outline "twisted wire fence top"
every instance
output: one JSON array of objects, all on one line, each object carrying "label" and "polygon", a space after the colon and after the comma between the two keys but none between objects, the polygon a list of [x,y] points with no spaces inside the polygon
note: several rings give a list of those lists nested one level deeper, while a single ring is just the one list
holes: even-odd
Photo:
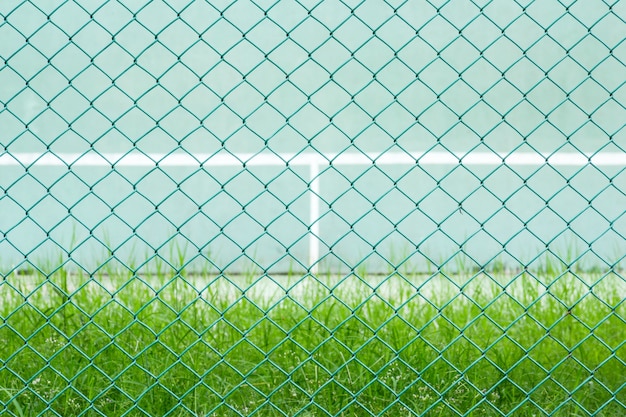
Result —
[{"label": "twisted wire fence top", "polygon": [[2,0],[0,10],[0,414],[17,415],[476,415],[621,415],[626,404],[624,341],[624,267],[626,255],[626,1],[457,0],[453,1],[278,1]]}]

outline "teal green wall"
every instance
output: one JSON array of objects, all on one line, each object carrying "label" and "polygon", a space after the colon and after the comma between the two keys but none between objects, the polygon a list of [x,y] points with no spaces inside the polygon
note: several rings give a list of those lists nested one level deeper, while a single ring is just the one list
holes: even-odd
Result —
[{"label": "teal green wall", "polygon": [[[3,158],[22,153],[172,153],[287,153],[486,152],[605,152],[624,156],[624,163],[610,166],[463,166],[459,165],[323,166],[318,178],[321,198],[319,227],[323,268],[351,268],[365,258],[371,270],[387,271],[386,257],[396,263],[406,255],[421,270],[431,261],[441,265],[461,248],[480,266],[500,257],[514,267],[531,262],[548,247],[563,255],[569,247],[586,254],[581,264],[606,269],[624,255],[626,230],[626,141],[625,122],[626,3],[533,1],[367,2],[160,2],[0,2],[0,141]],[[48,259],[70,250],[77,263],[95,268],[111,248],[122,262],[158,254],[170,259],[174,243],[186,247],[188,260],[199,253],[230,272],[242,269],[252,258],[262,267],[278,271],[308,266],[311,193],[308,167],[173,167],[74,167],[20,166],[0,164],[0,261],[5,267]]]}]

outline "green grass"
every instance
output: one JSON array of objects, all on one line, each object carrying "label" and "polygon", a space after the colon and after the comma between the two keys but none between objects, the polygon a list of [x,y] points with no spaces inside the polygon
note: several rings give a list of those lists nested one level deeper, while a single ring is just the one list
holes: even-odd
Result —
[{"label": "green grass", "polygon": [[272,276],[257,274],[231,277],[209,273],[189,275],[163,263],[154,274],[136,275],[128,270],[112,268],[91,276],[59,269],[46,273],[9,274],[0,283],[0,415],[29,416],[196,416],[203,415],[226,416],[537,416],[624,416],[626,400],[626,310],[624,277],[617,272],[576,274],[477,272],[467,276],[434,274],[367,276],[366,271],[345,275]]}]

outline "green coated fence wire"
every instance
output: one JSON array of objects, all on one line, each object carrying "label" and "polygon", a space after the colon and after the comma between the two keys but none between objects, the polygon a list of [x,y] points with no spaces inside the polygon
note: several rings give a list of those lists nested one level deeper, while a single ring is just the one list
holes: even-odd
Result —
[{"label": "green coated fence wire", "polygon": [[9,0],[0,2],[0,415],[5,416],[581,416],[616,417],[626,415],[626,1],[342,0],[153,0],[77,1]]}]

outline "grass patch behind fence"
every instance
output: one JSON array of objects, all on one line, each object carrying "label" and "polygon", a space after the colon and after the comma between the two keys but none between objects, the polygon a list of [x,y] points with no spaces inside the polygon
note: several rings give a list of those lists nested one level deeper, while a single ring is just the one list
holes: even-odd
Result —
[{"label": "grass patch behind fence", "polygon": [[417,416],[542,416],[623,416],[626,402],[626,326],[625,281],[619,273],[577,275],[568,272],[555,276],[525,272],[513,275],[480,272],[470,276],[448,276],[444,274],[369,276],[363,272],[340,276],[329,274],[319,277],[254,275],[231,277],[206,273],[190,276],[172,271],[139,276],[128,271],[90,276],[57,271],[51,274],[7,275],[0,283],[0,415],[48,416],[200,416]]}]

